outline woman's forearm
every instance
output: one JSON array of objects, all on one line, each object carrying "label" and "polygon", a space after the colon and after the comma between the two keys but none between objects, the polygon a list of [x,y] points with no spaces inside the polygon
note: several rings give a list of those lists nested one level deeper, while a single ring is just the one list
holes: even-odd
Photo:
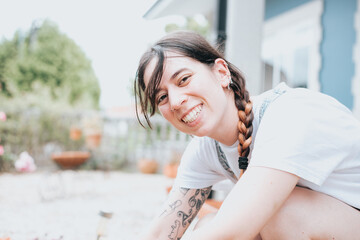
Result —
[{"label": "woman's forearm", "polygon": [[200,208],[210,193],[211,187],[206,188],[202,189],[186,189],[177,187],[174,187],[169,196],[160,215],[154,219],[151,225],[146,233],[144,233],[140,239],[145,240],[176,240],[180,239],[193,220],[196,216]]},{"label": "woman's forearm", "polygon": [[209,240],[242,239],[240,240],[254,239],[260,232],[269,220],[278,210],[282,205],[290,194],[298,181],[298,177],[288,173],[268,168],[259,167],[249,168],[240,181],[236,185],[224,201],[216,216],[206,225],[193,232],[191,239],[196,240],[205,239]]}]

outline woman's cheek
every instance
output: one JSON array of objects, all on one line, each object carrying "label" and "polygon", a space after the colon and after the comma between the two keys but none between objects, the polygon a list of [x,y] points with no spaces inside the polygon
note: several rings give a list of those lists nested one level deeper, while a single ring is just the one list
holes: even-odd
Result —
[{"label": "woman's cheek", "polygon": [[165,106],[159,106],[158,109],[159,107],[159,111],[164,118],[169,121],[169,119],[168,119],[171,113],[171,111],[169,107]]}]

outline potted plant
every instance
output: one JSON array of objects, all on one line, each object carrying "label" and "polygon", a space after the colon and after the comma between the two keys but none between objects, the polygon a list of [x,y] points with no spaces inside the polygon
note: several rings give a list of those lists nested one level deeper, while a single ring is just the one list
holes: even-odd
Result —
[{"label": "potted plant", "polygon": [[83,125],[85,137],[85,142],[87,147],[91,149],[94,149],[100,146],[102,136],[102,132],[103,124],[101,118],[97,115],[93,115],[95,116],[88,117],[83,120]]},{"label": "potted plant", "polygon": [[137,166],[138,168],[141,173],[152,174],[152,173],[156,173],[158,168],[158,164],[156,160],[148,158],[142,158],[138,161]]},{"label": "potted plant", "polygon": [[177,172],[180,162],[181,158],[181,154],[177,152],[173,152],[172,156],[170,161],[164,165],[163,170],[163,174],[168,177],[171,178],[176,178]]},{"label": "potted plant", "polygon": [[87,161],[90,156],[90,153],[85,151],[69,151],[67,152],[53,153],[51,157],[62,169],[74,169],[76,168]]},{"label": "potted plant", "polygon": [[82,131],[80,127],[76,126],[71,126],[70,131],[70,139],[75,141],[80,140],[82,135]]},{"label": "potted plant", "polygon": [[165,163],[163,170],[163,174],[168,177],[171,178],[176,178],[178,168],[179,164],[179,162],[170,162],[166,164]]}]

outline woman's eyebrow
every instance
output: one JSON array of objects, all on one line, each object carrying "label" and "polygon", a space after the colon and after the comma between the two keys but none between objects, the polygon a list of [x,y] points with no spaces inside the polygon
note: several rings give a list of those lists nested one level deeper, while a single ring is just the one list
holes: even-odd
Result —
[{"label": "woman's eyebrow", "polygon": [[184,71],[189,70],[188,68],[182,68],[180,69],[173,74],[170,79],[175,79],[180,73]]}]

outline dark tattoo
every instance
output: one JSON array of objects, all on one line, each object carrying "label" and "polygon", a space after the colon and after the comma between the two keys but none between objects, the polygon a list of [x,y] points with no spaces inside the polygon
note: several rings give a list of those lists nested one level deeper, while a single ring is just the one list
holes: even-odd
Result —
[{"label": "dark tattoo", "polygon": [[197,189],[194,195],[191,197],[190,198],[188,202],[190,206],[191,207],[193,208],[196,204],[196,200],[197,202],[196,197],[199,193],[200,191],[200,189]]},{"label": "dark tattoo", "polygon": [[183,195],[184,197],[190,189],[188,188],[180,188],[180,191]]},{"label": "dark tattoo", "polygon": [[173,203],[174,204],[169,205],[171,210],[173,211],[171,212],[174,212],[176,208],[180,206],[182,203],[182,201],[180,200],[178,200]]},{"label": "dark tattoo", "polygon": [[[198,212],[210,193],[212,186],[202,189],[196,189],[195,191],[191,191],[187,188],[180,188],[180,193],[185,197],[180,199],[168,205],[170,206],[160,215],[165,215],[167,216],[177,211],[177,218],[171,226],[171,231],[168,237],[171,240],[179,240],[181,237],[184,230],[180,228],[187,228],[191,223],[196,216]],[[189,192],[193,195],[186,196]],[[187,204],[181,200],[183,200],[187,200]]]},{"label": "dark tattoo", "polygon": [[189,198],[188,203],[190,207],[190,208],[187,214],[183,211],[178,211],[178,217],[180,217],[182,221],[182,226],[185,227],[186,225],[191,223],[192,221],[196,216],[198,212],[210,193],[211,189],[211,186],[207,188],[201,189],[197,189],[194,194],[194,195]]},{"label": "dark tattoo", "polygon": [[189,213],[187,215],[185,212],[181,211],[179,211],[177,215],[179,216],[177,217],[180,217],[182,221],[182,226],[185,227],[187,223],[187,221],[190,217],[191,220],[191,214],[192,216],[193,209],[189,209]]},{"label": "dark tattoo", "polygon": [[164,215],[164,214],[168,215],[174,212],[176,208],[182,205],[182,201],[180,200],[176,200],[175,202],[169,205],[169,209],[166,209],[160,216]]},{"label": "dark tattoo", "polygon": [[174,225],[171,226],[172,230],[170,234],[169,236],[168,234],[169,239],[174,240],[180,239],[179,237],[178,239],[178,234],[180,226],[180,221],[178,220],[176,220]]},{"label": "dark tattoo", "polygon": [[201,193],[201,198],[203,203],[205,200],[206,200],[209,195],[211,191],[211,188],[213,187],[207,187],[209,188],[202,189],[200,193]]}]

